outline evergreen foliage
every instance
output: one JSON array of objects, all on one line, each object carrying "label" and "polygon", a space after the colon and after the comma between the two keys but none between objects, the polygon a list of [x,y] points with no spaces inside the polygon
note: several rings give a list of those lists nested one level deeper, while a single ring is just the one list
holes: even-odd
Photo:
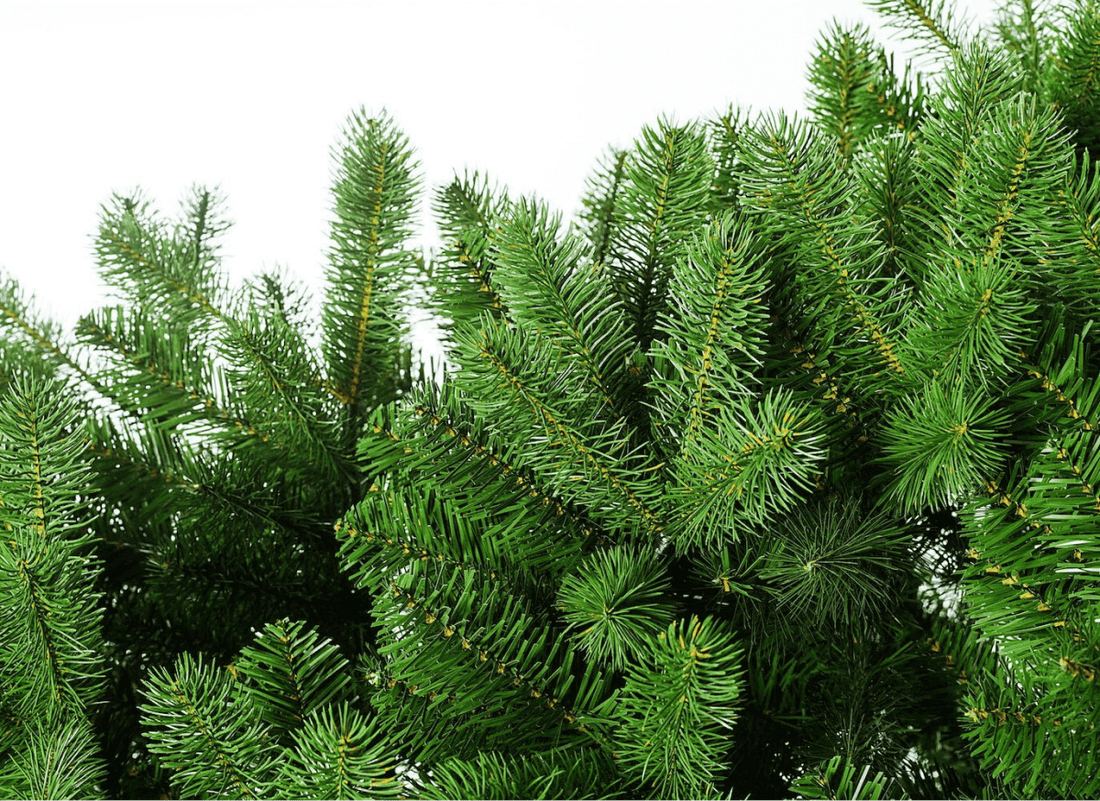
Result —
[{"label": "evergreen foliage", "polygon": [[[352,114],[336,157],[334,224],[319,321],[303,288],[272,272],[232,292],[218,270],[217,239],[227,224],[217,192],[194,188],[175,223],[164,221],[140,195],[116,195],[104,206],[95,240],[99,267],[121,301],[81,318],[73,344],[5,279],[0,298],[0,796],[311,798],[1097,797],[1100,648],[1100,361],[1094,351],[1100,296],[1096,98],[1091,66],[1100,58],[1100,10],[1092,1],[1012,4],[992,31],[972,36],[945,2],[869,2],[923,44],[941,67],[933,82],[895,66],[864,26],[827,28],[810,59],[810,118],[729,110],[704,124],[658,120],[628,150],[611,150],[593,174],[575,225],[532,198],[513,199],[477,174],[458,177],[434,197],[445,249],[429,262],[408,246],[419,181],[410,143],[386,115]],[[414,378],[404,301],[417,287],[431,288],[452,366],[440,382]]]}]

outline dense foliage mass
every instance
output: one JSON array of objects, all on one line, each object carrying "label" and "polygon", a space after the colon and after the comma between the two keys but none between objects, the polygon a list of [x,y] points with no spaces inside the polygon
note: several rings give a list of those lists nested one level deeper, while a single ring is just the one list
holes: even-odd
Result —
[{"label": "dense foliage mass", "polygon": [[[879,0],[871,3],[938,57],[933,81],[898,73],[865,27],[829,27],[811,58],[809,120],[771,112],[750,120],[733,108],[703,124],[660,121],[595,171],[576,223],[567,226],[537,198],[512,199],[477,174],[458,177],[434,196],[446,248],[428,262],[408,246],[419,181],[409,142],[387,115],[352,114],[337,159],[335,219],[318,329],[302,287],[271,273],[232,293],[218,271],[217,238],[226,225],[216,193],[195,188],[174,224],[139,197],[116,196],[104,207],[96,240],[99,267],[122,301],[84,316],[71,343],[6,280],[0,290],[0,796],[312,798],[881,797],[1097,797],[1100,638],[1100,361],[1094,351],[1100,296],[1100,176],[1089,152],[1100,135],[1094,65],[1100,62],[1100,11],[1092,1],[1042,8],[1022,0],[990,32],[970,37],[941,4]],[[404,298],[430,286],[452,364],[442,381],[415,379]]]}]

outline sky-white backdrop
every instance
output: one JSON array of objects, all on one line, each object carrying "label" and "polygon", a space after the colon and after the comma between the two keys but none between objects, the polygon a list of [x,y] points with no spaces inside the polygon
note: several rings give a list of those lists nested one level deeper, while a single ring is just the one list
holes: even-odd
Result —
[{"label": "sky-white backdrop", "polygon": [[[681,124],[729,106],[805,114],[806,66],[815,43],[830,20],[866,23],[902,64],[910,53],[861,0],[648,0],[387,2],[57,2],[0,0],[0,265],[36,298],[38,308],[70,329],[80,315],[110,301],[96,270],[90,244],[101,206],[113,192],[141,188],[160,210],[173,216],[190,184],[221,186],[234,224],[223,240],[223,267],[234,282],[276,265],[320,288],[331,215],[331,150],[351,109],[387,110],[414,145],[424,178],[418,242],[426,251],[439,246],[430,208],[435,189],[466,169],[481,171],[516,196],[536,193],[568,219],[577,212],[586,179],[608,146],[626,147],[662,113]],[[993,21],[996,0],[965,0],[959,9],[978,26]],[[416,342],[431,351],[431,327],[421,327]]]}]

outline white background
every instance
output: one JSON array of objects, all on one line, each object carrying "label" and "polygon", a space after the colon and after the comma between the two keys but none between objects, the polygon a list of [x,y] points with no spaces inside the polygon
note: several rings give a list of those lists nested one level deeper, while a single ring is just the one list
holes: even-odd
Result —
[{"label": "white background", "polygon": [[[804,114],[807,65],[817,40],[833,17],[845,24],[865,22],[901,65],[912,52],[859,0],[735,0],[499,2],[205,3],[0,2],[0,266],[36,298],[36,308],[70,328],[80,315],[110,300],[95,268],[91,244],[101,203],[139,186],[161,211],[172,217],[190,184],[222,187],[234,225],[223,237],[223,266],[233,283],[277,264],[320,290],[330,218],[331,150],[351,109],[387,110],[412,141],[424,177],[417,243],[428,252],[440,243],[430,211],[435,189],[469,168],[508,188],[512,197],[536,193],[569,219],[578,211],[586,180],[609,145],[626,147],[662,113],[678,123],[705,118],[729,106]],[[961,16],[983,26],[994,20],[994,0],[971,0],[960,5]],[[416,342],[430,353],[432,328],[420,327]]]}]

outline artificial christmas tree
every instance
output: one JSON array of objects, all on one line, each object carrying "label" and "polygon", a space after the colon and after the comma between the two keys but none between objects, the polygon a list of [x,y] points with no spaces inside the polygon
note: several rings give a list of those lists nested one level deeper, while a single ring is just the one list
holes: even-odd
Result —
[{"label": "artificial christmas tree", "polygon": [[[811,121],[726,112],[704,126],[661,121],[596,171],[577,224],[566,228],[537,198],[510,199],[477,175],[458,178],[435,198],[446,247],[426,273],[406,245],[416,182],[409,145],[386,116],[353,115],[342,153],[319,360],[309,346],[305,307],[276,275],[231,298],[216,276],[217,202],[200,190],[173,232],[133,198],[106,208],[98,240],[101,265],[132,303],[85,317],[77,334],[111,359],[96,368],[69,355],[57,331],[37,322],[11,285],[5,291],[0,519],[5,525],[0,666],[4,794],[478,798],[623,797],[1095,797],[1100,791],[1094,756],[1100,642],[1096,560],[1100,557],[1100,364],[1092,351],[1100,293],[1095,216],[1100,179],[1089,152],[1100,12],[1091,2],[1004,15],[990,39],[966,38],[941,6],[875,2],[891,20],[912,22],[944,65],[935,90],[901,75],[863,27],[828,29],[811,61]],[[442,382],[414,381],[397,299],[419,280],[431,280],[452,366]]]}]

